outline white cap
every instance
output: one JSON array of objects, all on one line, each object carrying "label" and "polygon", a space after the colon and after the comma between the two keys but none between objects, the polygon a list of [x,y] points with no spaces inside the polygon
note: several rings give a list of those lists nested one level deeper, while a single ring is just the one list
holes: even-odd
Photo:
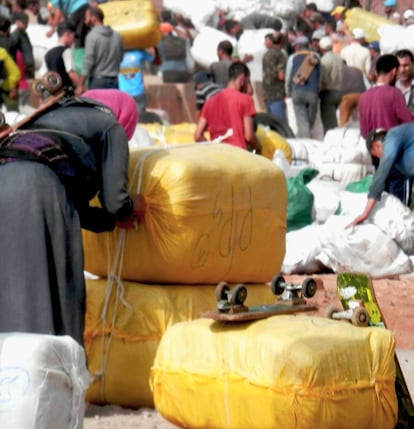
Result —
[{"label": "white cap", "polygon": [[406,9],[403,14],[403,18],[406,19],[414,18],[414,10],[412,9]]},{"label": "white cap", "polygon": [[319,40],[319,46],[321,50],[328,50],[332,49],[332,41],[330,37],[329,36],[325,36]]},{"label": "white cap", "polygon": [[355,28],[352,32],[352,34],[353,38],[358,39],[366,38],[366,35],[363,29],[361,28]]}]

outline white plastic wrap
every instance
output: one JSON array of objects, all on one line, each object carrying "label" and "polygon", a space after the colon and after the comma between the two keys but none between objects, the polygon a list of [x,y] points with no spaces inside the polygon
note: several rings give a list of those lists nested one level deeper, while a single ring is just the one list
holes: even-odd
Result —
[{"label": "white plastic wrap", "polygon": [[321,251],[316,258],[324,265],[330,268],[335,272],[345,271],[362,272],[366,273],[374,277],[380,277],[410,273],[413,269],[411,261],[401,248],[378,227],[372,224],[361,224],[351,228],[345,229],[345,226],[351,222],[353,218],[348,216],[330,216],[324,226],[325,230],[320,239]]},{"label": "white plastic wrap", "polygon": [[89,384],[89,375],[86,368],[84,349],[74,340],[68,336],[59,336],[19,333],[0,334],[0,429],[82,429],[83,425],[85,391]]}]

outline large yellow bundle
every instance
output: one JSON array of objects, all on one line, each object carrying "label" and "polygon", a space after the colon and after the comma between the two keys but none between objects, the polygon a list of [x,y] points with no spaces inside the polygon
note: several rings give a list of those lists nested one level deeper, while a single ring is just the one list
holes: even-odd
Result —
[{"label": "large yellow bundle", "polygon": [[[162,145],[189,144],[194,142],[194,135],[196,127],[196,123],[185,123],[166,125],[155,123],[148,124],[139,124],[148,131],[155,144]],[[286,139],[275,131],[263,126],[259,124],[256,131],[256,136],[262,146],[262,151],[261,155],[272,160],[275,152],[278,149],[282,150],[290,164],[292,160],[292,151],[290,145]]]},{"label": "large yellow bundle", "polygon": [[[195,288],[190,285],[179,285],[163,286],[124,282],[124,284],[108,283],[106,279],[87,280],[87,305],[85,335],[85,348],[88,360],[88,368],[93,380],[87,393],[87,401],[100,404],[114,404],[127,407],[153,407],[153,398],[149,383],[150,372],[161,337],[169,327],[178,322],[196,319],[201,313],[214,309],[217,304],[215,298],[215,286],[202,286]],[[272,304],[275,299],[268,285],[249,285],[246,305]]]},{"label": "large yellow bundle", "polygon": [[346,14],[345,22],[350,31],[354,30],[356,28],[362,28],[367,36],[367,41],[371,42],[371,41],[380,39],[380,35],[378,32],[379,28],[384,25],[396,25],[393,21],[389,20],[383,16],[374,13],[360,8],[352,8],[347,10],[345,16]]},{"label": "large yellow bundle", "polygon": [[121,34],[123,42],[123,46],[125,50],[138,49],[143,49],[155,46],[161,40],[161,33],[159,27],[159,22],[153,1],[149,0],[117,0],[104,3],[99,5],[104,14],[104,24],[109,26]]},{"label": "large yellow bundle", "polygon": [[[122,254],[123,266],[115,271],[125,280],[158,283],[215,284],[220,281],[257,283],[270,281],[275,274],[279,273],[285,252],[287,192],[284,174],[275,164],[265,158],[226,144],[215,144],[211,143],[167,148],[150,147],[132,151],[130,160],[131,192],[143,194],[146,202],[145,219],[137,229],[127,231]],[[122,241],[123,233],[115,232],[96,234],[84,231],[85,270],[105,278],[114,260],[115,249]]]},{"label": "large yellow bundle", "polygon": [[359,328],[346,323],[323,318],[303,316],[276,316],[268,319],[243,325],[222,325],[206,319],[180,323],[168,329],[161,341],[151,373],[151,381],[156,409],[167,419],[178,426],[188,428],[283,429],[338,429],[361,428],[391,429],[395,427],[398,407],[395,391],[394,338],[389,330],[377,328]]}]

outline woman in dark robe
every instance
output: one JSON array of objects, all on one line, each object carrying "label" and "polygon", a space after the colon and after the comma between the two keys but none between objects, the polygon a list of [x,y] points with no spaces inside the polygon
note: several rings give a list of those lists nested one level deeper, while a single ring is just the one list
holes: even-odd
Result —
[{"label": "woman in dark robe", "polygon": [[[128,141],[134,132],[137,121],[137,110],[133,98],[117,90],[105,90],[107,103],[103,104],[90,98],[66,97],[0,142],[0,332],[27,332],[58,335],[69,335],[82,344],[85,314],[85,289],[81,227],[99,232],[113,229],[117,221],[127,223],[133,219],[141,199],[137,195],[130,196],[127,187],[129,154]],[[89,207],[89,201],[98,194],[102,208]]]}]

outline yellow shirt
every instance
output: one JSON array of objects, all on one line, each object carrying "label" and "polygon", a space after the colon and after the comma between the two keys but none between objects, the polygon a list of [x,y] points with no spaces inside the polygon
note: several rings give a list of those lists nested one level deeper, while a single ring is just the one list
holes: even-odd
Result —
[{"label": "yellow shirt", "polygon": [[16,88],[17,84],[20,79],[21,75],[20,71],[17,65],[6,49],[0,47],[0,61],[3,61],[5,78],[1,81],[0,86],[4,91],[9,91]]}]

